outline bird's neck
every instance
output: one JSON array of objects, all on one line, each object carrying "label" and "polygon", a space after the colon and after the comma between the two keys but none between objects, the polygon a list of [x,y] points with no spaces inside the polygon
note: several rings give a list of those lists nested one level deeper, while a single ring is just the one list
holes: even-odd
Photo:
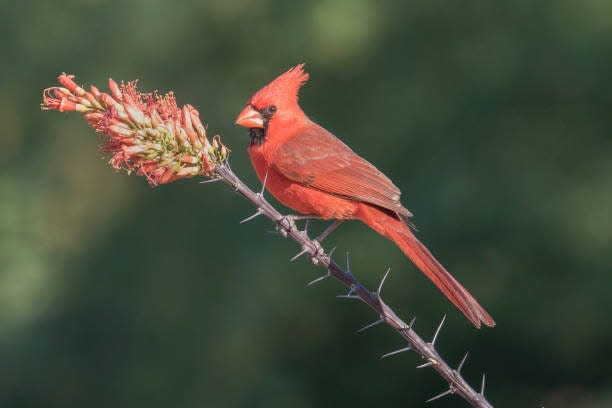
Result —
[{"label": "bird's neck", "polygon": [[274,145],[279,145],[296,134],[305,126],[310,122],[307,116],[300,110],[290,115],[280,115],[271,119],[264,128],[264,143],[268,143]]},{"label": "bird's neck", "polygon": [[285,141],[300,134],[301,130],[310,123],[309,119],[303,114],[289,117],[278,116],[268,121],[265,125],[263,129],[250,129],[249,133],[250,139],[250,145],[248,150],[250,158],[258,173],[262,172],[265,173],[272,162],[276,151]]}]

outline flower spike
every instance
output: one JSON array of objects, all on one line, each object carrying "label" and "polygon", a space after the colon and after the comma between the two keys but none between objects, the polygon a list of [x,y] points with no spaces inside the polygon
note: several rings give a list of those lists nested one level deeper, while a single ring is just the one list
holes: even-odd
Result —
[{"label": "flower spike", "polygon": [[51,87],[44,90],[41,108],[45,110],[72,111],[83,113],[90,126],[108,137],[102,150],[111,154],[109,162],[114,168],[145,177],[151,185],[165,184],[180,179],[198,176],[214,176],[215,166],[227,160],[229,152],[218,135],[214,136],[211,144],[207,138],[206,129],[200,120],[198,111],[189,104],[179,108],[172,91],[161,97],[156,93],[142,93],[138,91],[136,81],[120,84],[109,78],[110,93],[106,93],[93,86],[87,91],[76,83],[73,76],[64,73],[57,78],[61,86]]}]

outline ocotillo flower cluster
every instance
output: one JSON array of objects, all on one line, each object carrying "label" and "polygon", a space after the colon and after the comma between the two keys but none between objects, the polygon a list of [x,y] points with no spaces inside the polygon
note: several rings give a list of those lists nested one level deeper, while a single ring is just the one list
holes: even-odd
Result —
[{"label": "ocotillo flower cluster", "polygon": [[213,174],[216,164],[224,162],[230,151],[222,144],[219,135],[213,136],[212,143],[207,139],[206,128],[200,120],[198,111],[189,104],[179,109],[172,91],[161,97],[155,92],[142,94],[137,90],[136,81],[120,84],[109,78],[110,95],[92,85],[89,92],[75,83],[73,75],[61,74],[58,79],[62,86],[48,88],[44,90],[41,108],[45,110],[74,111],[84,113],[86,120],[95,130],[108,136],[102,150],[113,154],[109,162],[115,168],[145,176],[150,184],[155,185],[168,183],[179,179],[202,175],[207,176]]}]

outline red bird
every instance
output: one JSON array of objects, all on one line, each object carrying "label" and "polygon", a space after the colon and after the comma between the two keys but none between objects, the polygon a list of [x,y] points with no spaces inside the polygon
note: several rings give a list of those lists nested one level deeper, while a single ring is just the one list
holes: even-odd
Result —
[{"label": "red bird", "polygon": [[250,129],[250,145],[248,151],[257,175],[273,196],[283,204],[302,214],[328,219],[343,220],[358,219],[380,234],[393,241],[402,251],[478,329],[482,323],[493,328],[495,322],[462,285],[447,271],[415,236],[405,221],[413,215],[400,202],[400,190],[382,173],[327,130],[310,120],[298,105],[298,91],[309,77],[301,64],[289,70],[253,95],[236,120],[236,124]]}]

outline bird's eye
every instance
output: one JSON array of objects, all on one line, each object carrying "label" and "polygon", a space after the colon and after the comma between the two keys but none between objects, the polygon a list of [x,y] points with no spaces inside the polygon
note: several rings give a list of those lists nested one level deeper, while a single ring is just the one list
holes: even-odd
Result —
[{"label": "bird's eye", "polygon": [[264,117],[264,118],[269,119],[277,110],[276,106],[274,105],[270,105],[263,109],[261,112]]}]

